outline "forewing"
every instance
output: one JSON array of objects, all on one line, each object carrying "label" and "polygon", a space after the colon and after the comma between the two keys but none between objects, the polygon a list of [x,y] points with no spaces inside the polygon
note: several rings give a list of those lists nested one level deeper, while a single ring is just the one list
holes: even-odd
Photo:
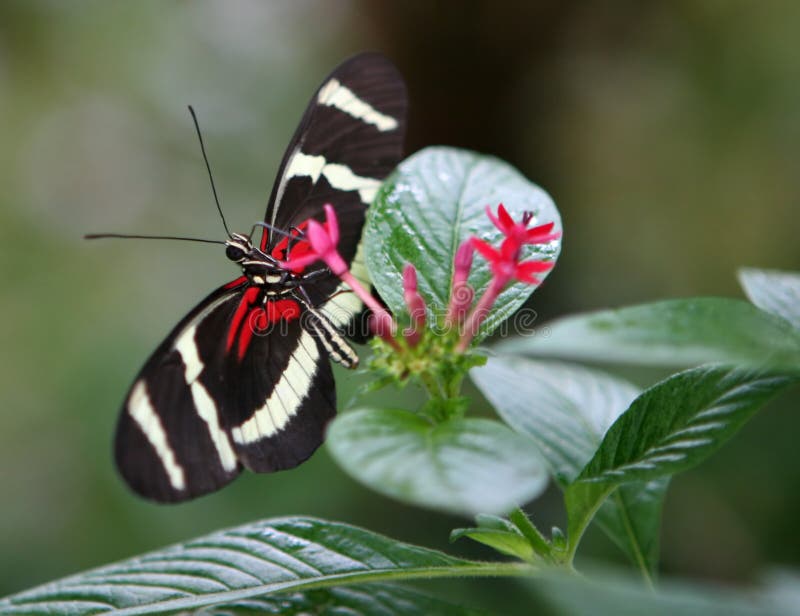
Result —
[{"label": "forewing", "polygon": [[[381,182],[401,160],[406,121],[407,93],[402,77],[390,61],[378,53],[364,53],[349,59],[334,70],[315,93],[284,156],[265,215],[265,221],[285,231],[311,217],[322,219],[322,206],[328,202],[336,209],[340,230],[340,251],[348,263],[354,257],[364,221],[364,212],[373,199]],[[280,238],[265,233],[262,239],[262,249],[271,249]]]},{"label": "forewing", "polygon": [[[143,497],[160,502],[174,502],[186,500],[217,490],[237,476],[241,469],[224,425],[223,411],[198,377],[206,366],[199,352],[198,332],[211,322],[228,323],[242,296],[241,288],[222,288],[212,293],[182,320],[150,357],[138,375],[125,400],[118,423],[115,442],[115,458],[118,469],[131,488]],[[204,333],[224,339],[224,330]]]},{"label": "forewing", "polygon": [[[407,94],[403,79],[392,63],[380,54],[366,53],[351,58],[335,69],[324,81],[313,97],[283,159],[264,220],[284,231],[311,217],[322,219],[322,206],[329,202],[336,210],[340,231],[339,252],[350,265],[352,273],[367,287],[369,282],[360,245],[360,238],[366,210],[382,181],[401,161],[406,122]],[[351,338],[363,341],[367,334],[362,302],[333,275],[315,280],[306,290],[312,303]],[[261,249],[271,251],[281,238],[264,232]],[[321,263],[311,267],[308,271],[324,267]]]}]

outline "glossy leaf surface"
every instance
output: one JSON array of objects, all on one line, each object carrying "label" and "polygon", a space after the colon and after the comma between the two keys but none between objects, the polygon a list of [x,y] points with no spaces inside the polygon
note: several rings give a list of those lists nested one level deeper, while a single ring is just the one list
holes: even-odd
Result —
[{"label": "glossy leaf surface", "polygon": [[[498,245],[503,237],[484,212],[487,205],[495,209],[502,202],[514,218],[519,219],[525,211],[534,212],[536,224],[555,222],[555,230],[561,230],[560,217],[550,197],[511,166],[496,158],[450,147],[429,147],[407,158],[384,183],[369,211],[364,233],[367,265],[374,284],[383,299],[397,315],[405,312],[401,280],[404,266],[410,262],[417,268],[419,289],[433,315],[443,316],[449,299],[455,251],[471,234]],[[534,290],[534,286],[517,284],[510,286],[502,293],[482,328],[479,338],[490,332],[522,305]],[[476,255],[469,281],[478,296],[488,287],[491,276],[488,266]],[[560,239],[546,245],[526,247],[525,258],[557,259],[560,248]]]}]

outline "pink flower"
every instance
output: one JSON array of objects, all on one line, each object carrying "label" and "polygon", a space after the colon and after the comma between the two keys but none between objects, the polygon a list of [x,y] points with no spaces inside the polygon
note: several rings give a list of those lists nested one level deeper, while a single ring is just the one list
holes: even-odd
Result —
[{"label": "pink flower", "polygon": [[421,331],[425,324],[426,318],[426,305],[424,300],[418,292],[417,281],[417,272],[413,265],[407,264],[404,269],[403,274],[403,281],[404,297],[411,320],[410,327],[403,331],[403,334],[410,346],[416,346],[420,339]]},{"label": "pink flower", "polygon": [[309,218],[305,234],[305,238],[311,248],[307,253],[289,260],[278,262],[281,266],[294,271],[302,270],[312,263],[322,259],[334,275],[339,276],[348,270],[348,266],[337,250],[339,238],[338,222],[334,208],[329,204],[325,204],[323,208],[325,212],[326,220],[324,224]]},{"label": "pink flower", "polygon": [[339,231],[338,222],[335,210],[329,203],[323,206],[326,219],[325,224],[309,218],[305,232],[305,238],[311,247],[308,252],[288,261],[279,261],[280,266],[295,271],[301,270],[314,262],[321,260],[326,264],[330,271],[348,285],[352,290],[372,312],[371,324],[374,332],[396,347],[396,343],[393,338],[394,329],[394,321],[391,315],[351,273],[346,262],[338,252]]},{"label": "pink flower", "polygon": [[[464,329],[456,347],[457,352],[464,352],[482,325],[500,294],[509,283],[516,280],[525,284],[539,284],[542,280],[536,275],[548,272],[555,262],[536,259],[521,261],[523,246],[548,243],[561,237],[561,233],[552,231],[556,225],[552,222],[528,228],[534,216],[529,212],[523,213],[519,221],[514,220],[501,203],[495,216],[490,207],[486,208],[487,216],[504,236],[498,247],[474,236],[462,243],[454,255],[453,272],[450,298],[445,322],[450,325],[463,323]],[[310,218],[305,229],[304,250],[286,261],[278,261],[282,266],[293,271],[301,271],[316,260],[322,260],[331,272],[345,282],[372,311],[371,326],[374,332],[400,352],[401,347],[394,338],[397,326],[391,315],[351,273],[346,262],[338,252],[339,230],[335,209],[327,203],[324,208],[326,220],[323,224]],[[403,271],[403,294],[410,318],[410,326],[402,332],[408,346],[413,347],[417,345],[426,322],[426,305],[418,289],[417,271],[412,264],[407,264]],[[474,292],[468,281],[475,250],[488,261],[493,276],[486,290],[467,315],[474,298]]]},{"label": "pink flower", "polygon": [[474,291],[467,281],[473,260],[474,248],[470,240],[466,240],[457,249],[454,259],[453,277],[451,287],[449,304],[445,323],[449,326],[455,323],[461,323],[474,298]]},{"label": "pink flower", "polygon": [[513,240],[514,244],[518,246],[529,244],[545,243],[559,238],[561,234],[559,232],[551,233],[555,223],[551,222],[528,229],[527,226],[534,215],[530,212],[524,212],[522,216],[521,222],[514,222],[502,203],[498,205],[498,212],[497,216],[493,215],[490,206],[486,206],[486,211],[487,215],[493,223],[509,240]]},{"label": "pink flower", "polygon": [[532,212],[524,212],[521,219],[518,223],[509,215],[504,206],[500,203],[496,217],[492,212],[490,207],[485,208],[487,215],[493,223],[505,236],[498,249],[485,241],[475,237],[470,238],[470,243],[489,263],[493,276],[489,286],[471,311],[465,323],[465,328],[457,348],[460,352],[464,352],[488,315],[498,296],[509,282],[516,280],[526,284],[538,284],[542,281],[534,275],[547,272],[554,266],[554,262],[538,260],[520,261],[523,246],[527,245],[547,243],[561,237],[561,233],[552,231],[554,223],[548,223],[531,228],[527,226],[533,218]]},{"label": "pink flower", "polygon": [[472,264],[474,251],[471,241],[464,241],[459,247],[456,252],[454,259],[454,263],[453,286],[457,286],[466,283]]},{"label": "pink flower", "polygon": [[502,242],[499,251],[483,240],[473,237],[470,241],[474,247],[490,264],[495,279],[502,288],[513,279],[528,284],[540,284],[540,280],[532,275],[536,273],[541,273],[549,271],[555,263],[534,260],[520,263],[518,260],[521,246],[517,245],[514,239],[508,238]]},{"label": "pink flower", "polygon": [[417,281],[417,272],[413,265],[407,264],[404,269],[403,274],[404,297],[412,322],[416,326],[424,325],[426,317],[426,306],[424,300],[418,292]]}]

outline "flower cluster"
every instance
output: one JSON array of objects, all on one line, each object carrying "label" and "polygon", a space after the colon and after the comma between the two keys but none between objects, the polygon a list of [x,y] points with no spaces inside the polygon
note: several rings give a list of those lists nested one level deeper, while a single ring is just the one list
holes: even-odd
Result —
[{"label": "flower cluster", "polygon": [[561,237],[561,233],[552,231],[555,223],[551,222],[528,228],[533,216],[530,212],[523,213],[521,221],[516,223],[508,213],[503,204],[499,204],[496,217],[492,212],[490,206],[485,207],[487,215],[496,227],[503,233],[504,237],[499,249],[476,237],[467,240],[472,247],[489,262],[493,276],[487,289],[472,310],[466,320],[463,334],[457,348],[461,352],[465,351],[500,294],[509,282],[515,280],[527,284],[538,285],[541,281],[534,275],[547,272],[553,267],[554,262],[534,259],[527,261],[520,261],[524,245],[546,244]]},{"label": "flower cluster", "polygon": [[[528,228],[534,216],[529,212],[524,213],[520,221],[515,221],[501,203],[495,215],[487,205],[486,214],[504,237],[498,248],[479,238],[471,237],[458,248],[455,257],[450,298],[445,320],[446,327],[458,326],[461,333],[454,349],[460,353],[465,352],[502,291],[513,281],[529,284],[539,284],[541,280],[535,276],[549,271],[555,262],[537,259],[522,261],[522,255],[525,245],[546,244],[562,236],[551,222]],[[372,330],[396,350],[402,350],[395,335],[397,328],[393,317],[350,272],[348,266],[337,250],[339,237],[338,224],[334,208],[325,204],[325,224],[310,219],[306,231],[306,238],[310,246],[308,253],[290,262],[293,267],[303,267],[317,260],[325,262],[331,272],[345,282],[372,311]],[[410,319],[410,325],[401,332],[407,348],[417,347],[423,335],[427,317],[425,301],[419,293],[417,283],[417,270],[409,263],[403,271],[403,285],[404,297]],[[489,285],[473,306],[475,292],[468,282],[475,251],[489,263],[493,275]]]}]

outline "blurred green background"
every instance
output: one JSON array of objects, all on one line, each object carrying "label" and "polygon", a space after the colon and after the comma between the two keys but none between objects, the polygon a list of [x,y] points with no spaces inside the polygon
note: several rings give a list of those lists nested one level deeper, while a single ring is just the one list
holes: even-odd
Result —
[{"label": "blurred green background", "polygon": [[[111,467],[111,437],[121,399],[140,365],[177,319],[210,290],[236,274],[219,250],[201,244],[81,241],[81,234],[94,231],[169,233],[222,238],[186,104],[197,108],[228,221],[243,231],[262,215],[276,167],[311,92],[333,66],[352,53],[373,48],[389,54],[407,78],[412,104],[407,152],[437,143],[466,147],[503,157],[552,194],[563,215],[566,241],[559,265],[531,304],[544,319],[581,310],[684,295],[740,295],[734,271],[744,265],[800,270],[800,41],[800,4],[789,1],[448,2],[344,0],[189,2],[58,2],[41,0],[0,3],[0,211],[2,368],[0,379],[0,595],[213,530],[263,517],[299,513],[350,521],[400,538],[469,555],[488,555],[465,545],[447,546],[448,529],[467,521],[414,509],[370,493],[343,475],[324,450],[295,471],[271,476],[244,475],[229,488],[189,504],[167,507],[145,503],[128,492]],[[745,584],[770,562],[800,566],[800,475],[796,394],[769,406],[730,444],[701,468],[676,478],[667,503],[663,536],[664,572]],[[447,584],[450,591],[488,605],[511,585],[490,581]],[[560,522],[560,499],[553,491],[528,507],[538,521]],[[586,558],[620,560],[616,550],[596,532],[585,545]],[[359,377],[339,373],[340,401],[344,407],[352,397]],[[656,375],[637,374],[644,386]]]}]

